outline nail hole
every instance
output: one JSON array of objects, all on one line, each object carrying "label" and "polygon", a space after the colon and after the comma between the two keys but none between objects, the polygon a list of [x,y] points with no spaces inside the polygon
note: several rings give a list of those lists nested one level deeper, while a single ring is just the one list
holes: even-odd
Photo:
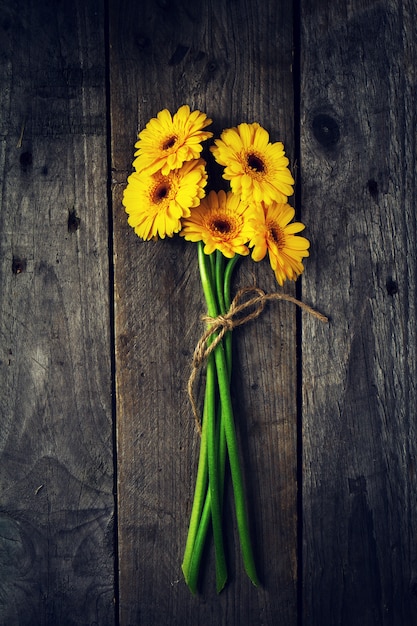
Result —
[{"label": "nail hole", "polygon": [[32,153],[28,151],[24,151],[20,156],[20,161],[21,167],[23,171],[27,171],[32,165],[33,160],[32,157]]},{"label": "nail hole", "polygon": [[375,180],[371,179],[367,182],[369,192],[371,195],[371,196],[375,198],[378,194],[378,184]]},{"label": "nail hole", "polygon": [[73,233],[74,233],[78,230],[80,223],[80,219],[77,215],[75,209],[73,209],[69,211],[68,218],[68,232]]},{"label": "nail hole", "polygon": [[208,72],[211,73],[215,72],[217,69],[217,63],[214,61],[212,61],[208,63],[207,68]]},{"label": "nail hole", "polygon": [[14,256],[12,260],[12,271],[14,275],[20,274],[26,271],[27,264],[27,260],[23,258],[16,257]]},{"label": "nail hole", "polygon": [[398,285],[396,281],[391,277],[388,277],[386,281],[386,288],[388,295],[393,296],[398,293]]}]

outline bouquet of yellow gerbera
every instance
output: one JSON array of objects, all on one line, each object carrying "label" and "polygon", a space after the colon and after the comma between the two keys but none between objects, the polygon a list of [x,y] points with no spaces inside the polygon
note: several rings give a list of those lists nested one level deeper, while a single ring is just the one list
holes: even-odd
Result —
[{"label": "bouquet of yellow gerbera", "polygon": [[[293,222],[294,210],[288,203],[294,184],[282,142],[270,143],[268,132],[257,123],[244,123],[224,131],[211,148],[215,160],[224,167],[223,178],[230,181],[231,190],[205,193],[207,183],[206,162],[201,158],[202,142],[212,137],[212,133],[204,130],[211,122],[203,112],[190,110],[185,104],[173,116],[165,109],[149,122],[139,135],[133,165],[136,171],[130,175],[123,199],[129,223],[143,240],[171,237],[177,232],[187,240],[198,243],[198,257],[201,280],[207,306],[207,329],[195,351],[193,373],[189,382],[189,390],[195,414],[197,414],[192,391],[196,370],[204,363],[206,367],[206,383],[202,419],[197,421],[201,437],[200,453],[193,504],[182,568],[186,582],[192,591],[196,591],[202,554],[210,523],[213,531],[216,562],[216,586],[219,593],[228,579],[224,548],[222,514],[225,472],[227,460],[230,467],[239,537],[245,570],[255,586],[258,581],[250,535],[230,390],[232,363],[231,331],[233,327],[257,316],[267,299],[286,299],[302,305],[286,294],[272,294],[268,296],[258,289],[252,289],[250,300],[231,299],[231,280],[236,261],[251,252],[253,260],[260,261],[268,253],[271,266],[280,285],[287,279],[295,280],[303,271],[302,259],[308,256],[309,240],[297,234],[305,228],[300,222]],[[242,312],[254,306],[258,308],[242,317]]]}]

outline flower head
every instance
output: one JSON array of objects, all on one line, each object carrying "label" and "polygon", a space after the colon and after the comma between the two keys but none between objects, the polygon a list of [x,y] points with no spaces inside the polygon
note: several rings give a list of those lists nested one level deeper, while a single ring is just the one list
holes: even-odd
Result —
[{"label": "flower head", "polygon": [[190,216],[182,219],[183,227],[180,233],[187,240],[195,242],[203,241],[205,245],[204,250],[205,254],[210,254],[218,248],[227,258],[232,258],[235,254],[246,255],[250,252],[246,245],[252,232],[249,223],[250,209],[240,199],[231,192],[226,193],[222,190],[218,192],[212,191],[201,201],[200,205],[192,210]]},{"label": "flower head", "polygon": [[271,266],[281,287],[286,279],[295,280],[304,270],[301,258],[310,256],[308,250],[310,243],[305,237],[295,235],[305,228],[304,224],[297,222],[291,222],[295,213],[294,209],[288,204],[274,203],[268,206],[263,203],[256,218],[251,220],[253,231],[249,245],[252,249],[252,260],[258,261],[262,260],[268,252]]},{"label": "flower head", "polygon": [[213,122],[205,114],[197,110],[190,112],[189,105],[182,105],[173,116],[167,109],[160,111],[156,118],[152,118],[139,134],[139,140],[135,145],[136,150],[133,165],[137,171],[148,170],[150,174],[160,170],[165,176],[171,170],[180,168],[184,162],[199,158],[202,150],[201,142],[211,137],[213,133],[201,130]]},{"label": "flower head", "polygon": [[197,206],[205,194],[204,188],[207,182],[207,176],[204,159],[186,162],[182,168],[170,171],[166,176],[160,172],[151,174],[147,172],[133,172],[128,179],[128,184],[124,192],[123,204],[128,215],[128,222],[134,229],[137,235],[143,239],[148,240],[158,236],[162,239],[166,236],[170,237],[181,229],[181,218],[190,215],[190,209]]},{"label": "flower head", "polygon": [[211,150],[217,162],[225,167],[223,178],[230,181],[232,191],[239,196],[246,202],[286,202],[288,196],[292,195],[294,181],[288,167],[289,160],[285,157],[284,147],[281,142],[269,143],[269,133],[257,123],[248,124],[243,122],[236,127],[224,130],[220,139],[215,140],[215,144]]}]

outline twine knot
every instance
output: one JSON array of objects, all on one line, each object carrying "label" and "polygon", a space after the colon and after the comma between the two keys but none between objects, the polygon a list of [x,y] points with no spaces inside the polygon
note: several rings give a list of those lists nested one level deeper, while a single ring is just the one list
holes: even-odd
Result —
[{"label": "twine knot", "polygon": [[[201,435],[201,424],[194,394],[194,384],[198,371],[223,338],[226,333],[241,325],[245,324],[261,315],[268,301],[277,300],[289,301],[323,322],[327,324],[328,318],[311,307],[290,295],[282,293],[275,293],[267,294],[261,289],[257,287],[246,287],[239,290],[226,313],[213,317],[206,315],[201,318],[207,323],[208,327],[198,341],[194,351],[192,362],[192,368],[187,387],[190,401],[198,430]],[[254,295],[248,297],[249,293]]]}]

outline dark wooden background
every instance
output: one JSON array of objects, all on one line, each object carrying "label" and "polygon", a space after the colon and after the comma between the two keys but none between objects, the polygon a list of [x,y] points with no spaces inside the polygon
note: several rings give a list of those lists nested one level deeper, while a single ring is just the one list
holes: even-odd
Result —
[{"label": "dark wooden background", "polygon": [[[416,336],[416,96],[417,31],[414,0],[262,0],[108,0],[0,0],[0,625],[150,625],[412,626],[417,623]],[[179,239],[143,244],[127,225],[121,198],[131,164],[137,132],[162,108],[174,110],[185,102],[214,118],[213,132],[244,121],[257,121],[269,129],[273,140],[284,140],[297,179],[296,206],[312,244],[300,285],[284,287],[331,317],[328,326],[295,311],[288,303],[272,304],[257,322],[235,331],[235,401],[261,588],[256,590],[243,574],[230,503],[226,506],[230,583],[220,596],[215,595],[212,549],[206,552],[207,569],[196,597],[187,590],[180,570],[197,463],[198,441],[186,393],[191,354],[202,329],[200,317],[204,311],[196,262],[196,247]],[[255,282],[269,292],[277,288],[267,262],[256,265],[245,259],[236,276],[236,287]]]}]

